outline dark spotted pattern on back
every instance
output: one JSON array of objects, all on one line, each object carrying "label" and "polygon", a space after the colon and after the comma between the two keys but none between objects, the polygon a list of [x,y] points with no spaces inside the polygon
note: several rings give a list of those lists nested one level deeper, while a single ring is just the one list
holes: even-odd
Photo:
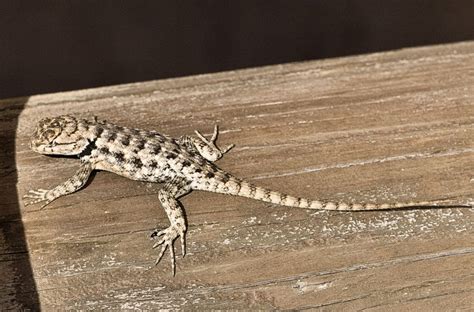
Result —
[{"label": "dark spotted pattern on back", "polygon": [[115,141],[117,137],[117,133],[113,131],[109,133],[108,140],[109,142],[113,142]]},{"label": "dark spotted pattern on back", "polygon": [[[141,150],[145,148],[146,140],[144,139],[139,139],[137,143],[136,148],[139,150]],[[158,148],[158,153],[159,151],[159,145],[157,146]]]},{"label": "dark spotted pattern on back", "polygon": [[100,137],[104,130],[102,126],[96,126],[94,131],[94,135],[97,137]]},{"label": "dark spotted pattern on back", "polygon": [[130,162],[134,164],[136,167],[141,168],[143,165],[142,161],[137,157],[132,157],[130,160]]},{"label": "dark spotted pattern on back", "polygon": [[173,152],[169,152],[166,154],[166,158],[169,160],[172,160],[176,158],[177,158],[177,154]]},{"label": "dark spotted pattern on back", "polygon": [[115,152],[113,155],[118,162],[123,162],[125,161],[124,154],[123,152]]},{"label": "dark spotted pattern on back", "polygon": [[140,135],[140,130],[138,129],[132,128],[134,129],[129,129],[129,133],[133,136],[137,136]]},{"label": "dark spotted pattern on back", "polygon": [[159,145],[153,145],[152,149],[151,150],[151,151],[154,155],[158,155],[161,151],[161,146]]},{"label": "dark spotted pattern on back", "polygon": [[121,138],[121,141],[122,145],[127,146],[130,144],[130,136],[125,136]]},{"label": "dark spotted pattern on back", "polygon": [[104,154],[106,155],[110,153],[109,149],[107,148],[109,147],[104,146],[99,149],[100,153]]}]

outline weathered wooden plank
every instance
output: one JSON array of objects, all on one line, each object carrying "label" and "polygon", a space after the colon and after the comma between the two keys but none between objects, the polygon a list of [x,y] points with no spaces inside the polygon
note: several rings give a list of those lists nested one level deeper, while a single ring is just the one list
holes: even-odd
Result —
[{"label": "weathered wooden plank", "polygon": [[[45,210],[18,205],[14,185],[16,176],[5,174],[0,183],[9,195],[0,203],[2,219],[9,223],[21,207],[21,215],[38,298],[43,309],[149,309],[164,308],[359,309],[471,309],[473,300],[473,209],[412,210],[358,213],[307,211],[268,205],[260,202],[207,193],[193,193],[182,200],[188,215],[188,257],[179,260],[177,277],[171,277],[168,259],[152,270],[147,271],[157,255],[146,236],[155,226],[164,227],[169,223],[157,200],[158,186],[130,181],[109,173],[99,172],[85,190],[55,201]],[[218,163],[222,168],[261,185],[297,195],[362,202],[372,202],[445,199],[464,203],[473,201],[474,141],[474,41],[336,59],[292,64],[62,93],[32,96],[23,104],[18,99],[1,101],[0,130],[4,134],[17,125],[14,116],[19,115],[15,143],[15,152],[19,195],[32,188],[53,186],[72,174],[77,166],[75,159],[51,158],[32,153],[27,147],[28,136],[37,120],[45,116],[63,114],[92,115],[128,126],[159,130],[173,136],[192,133],[195,128],[210,133],[215,122],[221,124],[220,144],[236,143],[237,147]],[[11,272],[4,252],[2,272]],[[2,172],[7,172],[11,166],[3,166]]]}]

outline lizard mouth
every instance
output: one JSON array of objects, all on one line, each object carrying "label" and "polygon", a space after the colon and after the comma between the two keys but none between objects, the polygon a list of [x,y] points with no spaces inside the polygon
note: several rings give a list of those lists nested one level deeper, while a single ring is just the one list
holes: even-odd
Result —
[{"label": "lizard mouth", "polygon": [[78,153],[77,148],[76,149],[77,145],[76,142],[69,142],[49,144],[45,144],[40,142],[31,142],[30,144],[30,148],[34,151],[42,154],[55,155],[74,155]]}]

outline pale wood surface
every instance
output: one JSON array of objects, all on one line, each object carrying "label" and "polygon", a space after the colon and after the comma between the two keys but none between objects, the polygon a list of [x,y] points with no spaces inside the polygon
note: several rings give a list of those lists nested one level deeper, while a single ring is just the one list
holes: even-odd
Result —
[{"label": "pale wood surface", "polygon": [[[54,309],[185,309],[234,308],[238,309],[407,310],[429,309],[436,310],[473,309],[474,260],[473,209],[410,210],[360,213],[307,211],[269,205],[261,202],[209,193],[195,192],[182,199],[188,218],[188,255],[183,259],[177,257],[177,277],[171,277],[168,257],[157,267],[147,272],[157,254],[147,236],[155,226],[165,227],[169,224],[156,196],[159,186],[136,182],[106,172],[98,172],[86,189],[56,201],[42,211],[35,207],[25,207],[16,200],[29,189],[52,187],[68,178],[79,165],[76,159],[39,156],[28,149],[28,138],[36,122],[42,117],[63,114],[97,117],[127,126],[157,130],[173,136],[192,133],[195,128],[209,135],[215,122],[221,126],[220,145],[235,143],[237,147],[217,163],[220,167],[260,185],[302,196],[360,202],[373,202],[444,199],[465,203],[474,201],[474,41],[319,61],[273,66],[253,69],[36,96],[0,102],[0,132],[12,150],[2,154],[1,185],[5,199],[0,204],[5,249],[1,253],[1,276],[7,281],[0,289],[2,307],[40,306],[46,311]],[[23,288],[29,269],[33,272],[34,282]],[[7,225],[21,235],[8,235]],[[16,139],[9,138],[16,126]],[[27,253],[21,237],[27,241]],[[39,300],[26,300],[31,295]]]}]

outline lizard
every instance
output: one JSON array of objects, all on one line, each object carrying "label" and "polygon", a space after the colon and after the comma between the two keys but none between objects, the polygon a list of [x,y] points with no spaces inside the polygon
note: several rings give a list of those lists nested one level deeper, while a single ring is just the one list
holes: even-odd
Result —
[{"label": "lizard", "polygon": [[[240,196],[280,205],[299,208],[328,210],[353,211],[385,210],[401,208],[441,207],[438,202],[418,201],[420,202],[371,204],[348,203],[318,200],[296,197],[261,187],[239,178],[221,169],[214,163],[233,148],[234,144],[222,149],[217,146],[218,129],[217,124],[210,140],[196,130],[197,137],[185,135],[178,138],[173,138],[153,130],[143,130],[124,127],[104,121],[99,121],[96,116],[92,120],[76,118],[70,115],[43,118],[39,121],[33,133],[29,146],[35,152],[48,155],[77,156],[80,160],[80,167],[69,179],[51,189],[43,189],[31,190],[24,195],[25,206],[42,202],[41,210],[54,200],[83,188],[94,170],[102,170],[109,171],[133,180],[162,183],[163,187],[158,192],[158,198],[168,217],[170,224],[166,229],[155,229],[150,236],[155,241],[153,248],[161,246],[161,250],[155,262],[155,267],[160,261],[168,248],[170,254],[172,275],[176,274],[174,243],[179,237],[181,245],[181,253],[184,258],[186,252],[185,238],[187,227],[184,209],[179,199],[193,190],[212,192]],[[459,204],[453,207],[470,207],[470,205]]]}]

